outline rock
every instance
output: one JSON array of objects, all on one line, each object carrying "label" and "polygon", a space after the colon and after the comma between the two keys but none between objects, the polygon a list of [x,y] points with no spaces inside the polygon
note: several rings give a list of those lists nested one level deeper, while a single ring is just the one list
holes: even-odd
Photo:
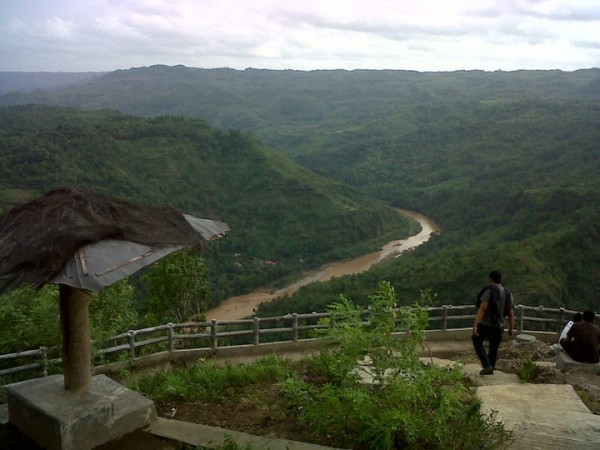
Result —
[{"label": "rock", "polygon": [[563,350],[560,344],[556,343],[551,345],[546,353],[547,356],[555,356],[562,352]]},{"label": "rock", "polygon": [[583,363],[573,360],[566,352],[562,352],[556,356],[556,368],[562,371],[569,370],[577,370],[596,373],[600,375],[600,363],[593,364],[591,363]]},{"label": "rock", "polygon": [[516,336],[515,340],[517,344],[529,344],[537,341],[536,337],[531,335],[525,334],[520,334]]}]

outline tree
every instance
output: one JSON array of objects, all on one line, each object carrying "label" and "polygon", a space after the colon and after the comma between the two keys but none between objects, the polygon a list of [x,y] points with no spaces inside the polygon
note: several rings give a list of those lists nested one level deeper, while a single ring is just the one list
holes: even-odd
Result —
[{"label": "tree", "polygon": [[148,295],[140,303],[138,308],[145,324],[158,324],[170,322],[182,322],[196,318],[207,309],[209,289],[204,262],[198,252],[193,249],[186,249],[174,253],[164,258],[150,267],[141,281],[148,285]]}]

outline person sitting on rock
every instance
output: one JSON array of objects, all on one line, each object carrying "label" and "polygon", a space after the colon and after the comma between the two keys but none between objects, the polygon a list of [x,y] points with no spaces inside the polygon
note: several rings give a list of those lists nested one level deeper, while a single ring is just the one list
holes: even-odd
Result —
[{"label": "person sitting on rock", "polygon": [[600,359],[599,344],[600,346],[600,328],[594,324],[595,312],[587,310],[583,312],[582,321],[573,325],[567,332],[567,337],[560,340],[560,344],[571,358],[578,362],[587,363],[598,363]]},{"label": "person sitting on rock", "polygon": [[561,333],[559,338],[559,342],[566,338],[568,332],[573,325],[574,323],[578,323],[581,322],[582,318],[582,313],[578,312],[574,314],[573,319],[566,324]]}]

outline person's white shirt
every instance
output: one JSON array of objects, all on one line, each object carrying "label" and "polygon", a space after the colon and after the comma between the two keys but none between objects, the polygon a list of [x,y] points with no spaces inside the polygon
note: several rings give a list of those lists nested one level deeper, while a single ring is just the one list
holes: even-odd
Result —
[{"label": "person's white shirt", "polygon": [[562,339],[567,337],[567,334],[570,329],[573,325],[574,323],[573,321],[569,321],[565,326],[562,331],[559,338],[559,344]]}]

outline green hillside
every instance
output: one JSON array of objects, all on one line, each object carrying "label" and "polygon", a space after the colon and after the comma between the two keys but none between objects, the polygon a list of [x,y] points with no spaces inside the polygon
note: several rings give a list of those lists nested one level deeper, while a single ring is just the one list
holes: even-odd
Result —
[{"label": "green hillside", "polygon": [[[386,118],[404,110],[407,114],[399,125],[403,128],[414,125],[411,115],[415,112],[404,108],[426,105],[437,105],[449,102],[511,101],[526,98],[560,99],[565,98],[600,98],[600,69],[579,70],[575,72],[547,71],[488,72],[470,71],[420,73],[411,71],[371,70],[344,71],[340,70],[298,71],[206,69],[159,65],[112,72],[98,76],[88,83],[32,93],[14,93],[0,97],[0,105],[35,103],[75,106],[92,109],[105,108],[117,109],[125,113],[146,116],[167,114],[201,118],[219,128],[250,130],[271,147],[282,142],[281,151],[295,153],[297,147],[290,140],[302,142],[310,139],[314,128],[334,133],[360,125],[366,120]],[[0,82],[9,74],[0,72]]]},{"label": "green hillside", "polygon": [[368,198],[355,190],[317,175],[265,147],[249,134],[213,129],[201,120],[170,117],[143,118],[123,115],[113,111],[94,112],[42,106],[0,108],[0,208],[4,209],[60,186],[81,186],[134,201],[155,204],[169,204],[190,214],[227,222],[232,230],[226,239],[207,247],[207,258],[214,284],[213,301],[240,293],[333,259],[359,254],[367,248],[374,249],[384,241],[413,233],[418,225],[401,217],[391,208],[382,202]]},{"label": "green hillside", "polygon": [[410,303],[418,296],[419,289],[431,288],[439,294],[438,302],[469,303],[491,268],[503,269],[520,303],[537,305],[598,308],[600,268],[599,246],[600,114],[600,68],[572,72],[548,71],[423,73],[403,71],[286,71],[211,69],[157,66],[108,73],[87,84],[32,94],[12,94],[0,98],[3,104],[35,102],[113,109],[145,116],[172,114],[201,118],[222,128],[252,131],[262,143],[287,155],[309,169],[391,204],[421,211],[441,224],[443,232],[431,243],[402,258],[378,267],[369,273],[302,289],[294,298],[281,301],[281,310],[312,311],[331,301],[340,292],[358,296],[374,290],[379,279],[390,279]]}]

